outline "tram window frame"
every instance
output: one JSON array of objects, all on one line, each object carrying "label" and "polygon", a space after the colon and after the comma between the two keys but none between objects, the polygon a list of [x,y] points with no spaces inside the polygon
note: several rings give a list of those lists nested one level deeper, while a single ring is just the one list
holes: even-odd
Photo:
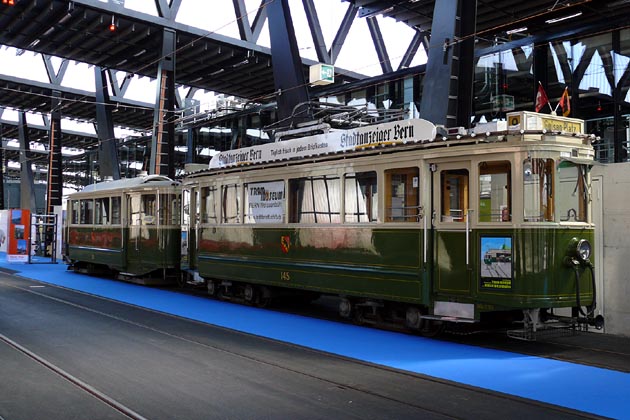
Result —
[{"label": "tram window frame", "polygon": [[93,199],[82,199],[79,201],[80,213],[79,224],[89,225],[94,224],[94,203]]},{"label": "tram window frame", "polygon": [[141,225],[155,225],[156,223],[157,202],[158,200],[156,191],[151,193],[146,193],[141,195],[140,209],[141,215]]},{"label": "tram window frame", "polygon": [[204,186],[200,188],[199,202],[197,206],[201,218],[200,223],[218,223],[217,211],[216,210],[216,202],[217,190],[216,186],[213,185],[209,186]]},{"label": "tram window frame", "polygon": [[71,216],[70,221],[71,219],[71,224],[80,224],[80,205],[79,200],[72,200],[70,205],[71,211]]},{"label": "tram window frame", "polygon": [[[504,160],[498,160],[496,161],[484,161],[479,163],[478,168],[479,183],[478,186],[478,219],[480,223],[490,223],[495,222],[504,223],[512,221],[512,180],[511,171],[512,165],[510,161]],[[484,182],[490,186],[489,196],[485,197]]]},{"label": "tram window frame", "polygon": [[[336,175],[319,175],[306,177],[289,179],[289,223],[322,224],[337,224],[341,223],[341,178]],[[325,194],[316,194],[325,190]],[[325,200],[321,198],[325,196]],[[326,208],[321,208],[325,205]]]},{"label": "tram window frame", "polygon": [[376,170],[349,174],[344,175],[344,223],[373,223],[378,221],[378,201],[379,197],[378,190],[378,179]]},{"label": "tram window frame", "polygon": [[[554,160],[550,158],[528,158],[523,161],[523,216],[525,222],[555,222],[555,203],[554,199],[555,191],[555,167]],[[543,182],[540,182],[540,175],[543,175]]]},{"label": "tram window frame", "polygon": [[[441,222],[446,223],[465,223],[467,219],[468,213],[470,206],[470,171],[466,168],[456,168],[452,169],[442,170],[440,174],[440,186]],[[452,208],[452,197],[451,190],[453,186],[450,182],[446,183],[451,179],[458,181],[458,187],[455,193],[458,208]],[[452,213],[455,211],[460,211],[462,215],[456,216]]]},{"label": "tram window frame", "polygon": [[[221,186],[221,221],[225,224],[239,224],[241,221],[241,186],[238,184],[226,184]],[[230,206],[227,205],[230,200],[234,204]]]},{"label": "tram window frame", "polygon": [[[573,163],[567,160],[561,160],[557,166],[557,187],[555,204],[558,214],[558,220],[561,222],[579,222],[584,223],[588,221],[588,204],[589,200],[588,179],[588,169],[586,165]],[[568,172],[571,170],[575,170],[575,174]]]},{"label": "tram window frame", "polygon": [[122,205],[121,207],[122,202],[120,196],[111,196],[111,225],[120,225],[122,222],[121,218],[122,212]]},{"label": "tram window frame", "polygon": [[101,197],[94,199],[94,224],[101,225],[110,225],[110,197]]},{"label": "tram window frame", "polygon": [[418,167],[406,167],[385,170],[385,222],[416,223],[420,221],[421,217],[420,194],[420,176]]},{"label": "tram window frame", "polygon": [[167,226],[178,225],[180,217],[179,211],[180,205],[180,195],[172,192],[159,191],[157,195],[158,196],[157,205],[157,215],[158,225]]}]

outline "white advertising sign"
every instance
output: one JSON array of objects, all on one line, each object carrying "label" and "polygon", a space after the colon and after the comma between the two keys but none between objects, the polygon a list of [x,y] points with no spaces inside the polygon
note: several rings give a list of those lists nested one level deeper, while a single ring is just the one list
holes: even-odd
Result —
[{"label": "white advertising sign", "polygon": [[247,206],[246,223],[282,223],[284,220],[284,212],[285,190],[283,181],[277,181],[275,182],[266,182],[262,183],[248,184],[246,193],[247,201]]},{"label": "white advertising sign", "polygon": [[435,138],[436,128],[431,122],[420,119],[410,119],[363,127],[350,130],[332,131],[318,135],[266,144],[221,152],[214,156],[210,163],[210,169],[224,168],[234,166],[262,163],[295,158],[304,157],[383,146],[401,143],[431,141]]}]

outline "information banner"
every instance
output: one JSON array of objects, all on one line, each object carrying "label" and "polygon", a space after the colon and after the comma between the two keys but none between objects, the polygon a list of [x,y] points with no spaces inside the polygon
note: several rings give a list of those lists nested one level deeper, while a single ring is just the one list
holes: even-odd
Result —
[{"label": "information banner", "polygon": [[8,238],[7,261],[10,262],[28,262],[28,242],[30,239],[30,225],[31,217],[29,209],[12,209],[10,212],[8,231]]},{"label": "information banner", "polygon": [[246,223],[282,223],[284,220],[284,207],[285,193],[283,180],[275,182],[266,182],[262,183],[248,184],[246,193],[247,203]]}]

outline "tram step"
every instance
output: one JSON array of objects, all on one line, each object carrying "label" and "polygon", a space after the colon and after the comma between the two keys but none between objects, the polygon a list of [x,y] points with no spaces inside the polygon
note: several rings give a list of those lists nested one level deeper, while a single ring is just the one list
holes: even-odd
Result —
[{"label": "tram step", "polygon": [[445,321],[459,323],[474,323],[478,322],[474,319],[458,317],[451,316],[433,315],[421,315],[420,317],[423,319],[435,320],[440,321]]}]

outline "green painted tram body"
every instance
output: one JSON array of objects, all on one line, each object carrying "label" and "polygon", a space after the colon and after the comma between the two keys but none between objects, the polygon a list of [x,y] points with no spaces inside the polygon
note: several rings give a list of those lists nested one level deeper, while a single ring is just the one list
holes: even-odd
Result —
[{"label": "green painted tram body", "polygon": [[[475,258],[470,267],[459,270],[452,269],[443,261],[465,259],[461,233],[437,232],[436,243],[442,242],[437,257],[434,284],[430,285],[430,265],[422,262],[423,231],[417,229],[357,228],[353,227],[272,229],[259,228],[247,229],[235,228],[203,229],[199,252],[199,272],[203,277],[302,289],[324,293],[380,299],[432,306],[435,299],[475,304],[476,317],[482,312],[503,311],[516,309],[573,307],[577,306],[575,276],[573,269],[565,265],[566,250],[573,238],[579,237],[593,241],[593,230],[565,228],[549,229],[513,229],[498,232],[514,239],[514,271],[508,287],[503,283],[500,288],[483,288],[480,272],[481,258]],[[581,304],[592,304],[593,295],[591,273],[580,275]],[[469,251],[479,256],[480,236],[497,236],[497,229],[479,229],[471,233],[475,246]],[[281,240],[284,236],[290,238],[290,247],[287,253],[282,252]]]}]

